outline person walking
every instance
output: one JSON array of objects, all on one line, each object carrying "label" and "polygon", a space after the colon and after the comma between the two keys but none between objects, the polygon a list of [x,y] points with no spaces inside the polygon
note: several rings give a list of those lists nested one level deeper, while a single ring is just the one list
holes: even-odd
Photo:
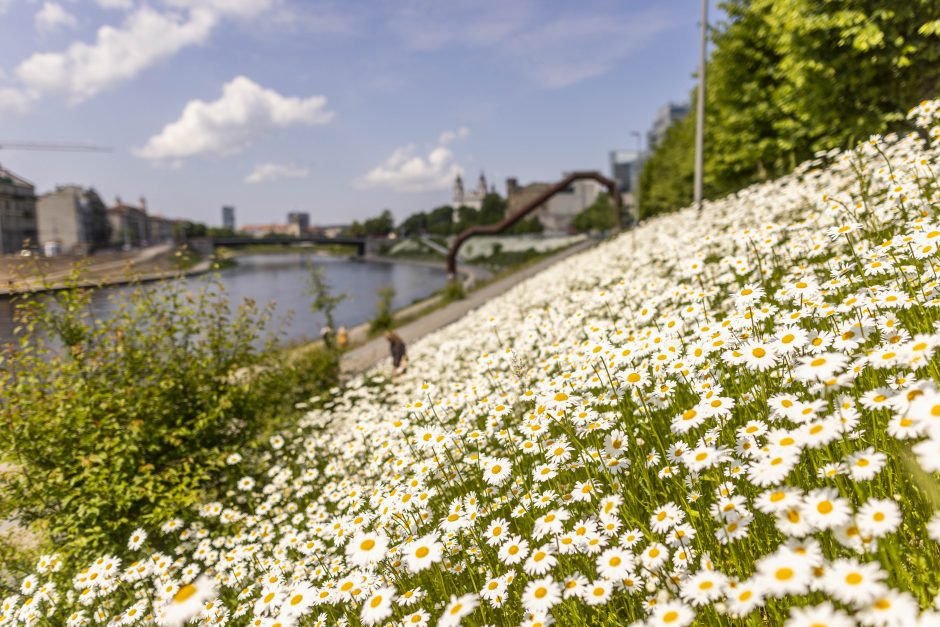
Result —
[{"label": "person walking", "polygon": [[406,345],[399,335],[390,330],[385,332],[384,336],[388,341],[393,364],[393,373],[405,372],[408,360],[406,352]]},{"label": "person walking", "polygon": [[325,346],[329,350],[333,350],[333,331],[331,326],[327,325],[322,328],[320,334],[322,340]]},{"label": "person walking", "polygon": [[337,329],[336,340],[337,346],[339,350],[345,350],[348,344],[349,338],[348,331],[344,325],[342,325]]}]

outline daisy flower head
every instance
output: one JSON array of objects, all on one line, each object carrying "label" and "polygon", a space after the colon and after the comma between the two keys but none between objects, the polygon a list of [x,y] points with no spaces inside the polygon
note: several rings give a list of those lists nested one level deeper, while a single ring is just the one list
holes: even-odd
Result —
[{"label": "daisy flower head", "polygon": [[685,627],[691,624],[695,617],[695,612],[687,605],[679,601],[671,600],[663,603],[657,603],[653,608],[652,614],[647,621],[647,625],[658,627]]},{"label": "daisy flower head", "polygon": [[783,627],[853,627],[857,624],[844,612],[834,607],[831,603],[827,601],[819,605],[802,607],[795,607],[790,610],[789,618]]},{"label": "daisy flower head", "polygon": [[361,613],[362,622],[367,625],[373,625],[379,623],[390,616],[393,611],[392,605],[395,595],[395,588],[386,586],[374,590],[371,596],[362,604]]},{"label": "daisy flower head", "polygon": [[128,550],[136,550],[140,548],[147,539],[147,533],[142,529],[138,527],[131,535],[128,540]]},{"label": "daisy flower head", "polygon": [[437,623],[439,627],[455,627],[461,624],[462,620],[473,612],[479,604],[477,596],[473,594],[465,594],[459,597],[452,594],[449,601]]},{"label": "daisy flower head", "polygon": [[417,539],[407,544],[404,548],[402,552],[408,570],[413,573],[417,573],[429,567],[434,563],[441,561],[443,549],[443,545],[439,541],[437,535],[432,533]]},{"label": "daisy flower head", "polygon": [[601,579],[588,584],[583,588],[582,597],[585,603],[590,606],[605,605],[609,600],[613,591],[613,583],[609,581]]},{"label": "daisy flower head", "polygon": [[774,553],[761,558],[758,562],[757,569],[759,584],[767,596],[776,597],[805,594],[809,589],[812,577],[812,568],[810,563],[804,556],[783,547]]},{"label": "daisy flower head", "polygon": [[680,589],[680,595],[686,601],[697,607],[711,603],[724,596],[726,581],[726,577],[717,571],[709,570],[701,570],[685,580]]},{"label": "daisy flower head", "polygon": [[501,546],[498,553],[499,559],[505,564],[510,566],[521,562],[525,559],[529,552],[529,543],[521,537],[515,535],[507,539]]},{"label": "daisy flower head", "polygon": [[204,575],[194,581],[179,588],[162,609],[164,624],[173,625],[183,625],[202,610],[204,603],[215,596],[215,587],[209,578]]},{"label": "daisy flower head", "polygon": [[347,560],[352,564],[360,567],[380,562],[386,557],[387,549],[389,544],[388,539],[384,534],[367,532],[354,535],[346,546],[346,550]]},{"label": "daisy flower head", "polygon": [[844,354],[838,353],[827,352],[814,355],[810,355],[802,359],[799,366],[794,370],[794,377],[802,381],[825,381],[833,378],[839,372],[843,370],[849,361]]},{"label": "daisy flower head", "polygon": [[543,615],[547,614],[551,608],[562,600],[562,587],[550,577],[535,580],[528,582],[522,595],[522,602],[525,609],[532,614]]},{"label": "daisy flower head", "polygon": [[832,597],[841,602],[856,606],[872,602],[878,596],[884,594],[885,588],[883,581],[886,577],[885,573],[877,562],[861,563],[854,559],[841,558],[836,560],[827,568],[823,577],[822,584],[825,589]]},{"label": "daisy flower head", "polygon": [[851,507],[846,499],[840,496],[837,490],[830,488],[822,488],[811,491],[806,495],[804,513],[809,523],[817,529],[823,530],[841,526],[847,522],[852,514]]}]

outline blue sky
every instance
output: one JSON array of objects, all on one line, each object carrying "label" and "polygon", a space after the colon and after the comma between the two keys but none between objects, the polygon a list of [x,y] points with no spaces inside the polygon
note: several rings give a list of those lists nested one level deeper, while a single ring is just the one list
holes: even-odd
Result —
[{"label": "blue sky", "polygon": [[556,179],[567,169],[606,169],[609,149],[634,149],[633,130],[646,131],[660,105],[688,97],[697,60],[698,1],[401,0],[389,2],[293,0],[0,0],[0,139],[84,142],[113,147],[111,154],[0,151],[0,163],[36,183],[39,193],[68,182],[95,186],[108,201],[146,197],[151,212],[219,224],[222,204],[235,204],[239,224],[284,221],[287,211],[309,211],[314,224],[346,222],[391,208],[398,217],[449,202],[454,172],[474,181],[482,169],[502,194],[506,177],[517,176],[521,182]]}]

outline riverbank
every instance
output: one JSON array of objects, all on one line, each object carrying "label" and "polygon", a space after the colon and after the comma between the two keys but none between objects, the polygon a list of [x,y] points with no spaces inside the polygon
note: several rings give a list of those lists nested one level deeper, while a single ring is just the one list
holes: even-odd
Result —
[{"label": "riverbank", "polygon": [[213,259],[196,258],[175,248],[173,244],[161,244],[130,253],[105,253],[102,260],[95,257],[70,259],[22,258],[12,258],[0,272],[0,297],[60,291],[64,289],[110,287],[159,281],[184,276],[194,276],[206,273],[215,268]]},{"label": "riverbank", "polygon": [[[397,311],[395,317],[397,323],[395,331],[407,344],[411,343],[458,320],[471,311],[478,308],[491,299],[505,292],[523,280],[539,273],[560,261],[594,246],[598,242],[594,240],[584,240],[553,255],[549,255],[535,263],[528,264],[485,281],[477,280],[474,288],[467,288],[466,298],[446,303],[442,302],[443,298],[440,294]],[[389,357],[387,342],[382,336],[370,338],[368,332],[369,324],[365,323],[350,330],[350,349],[343,353],[340,363],[341,373],[345,378],[365,371]],[[322,346],[322,342],[318,341],[292,348],[292,352],[300,353]],[[484,270],[479,268],[465,266],[458,269],[458,273]],[[412,263],[436,264],[430,261],[412,260]],[[403,259],[395,258],[390,262],[401,263]]]}]

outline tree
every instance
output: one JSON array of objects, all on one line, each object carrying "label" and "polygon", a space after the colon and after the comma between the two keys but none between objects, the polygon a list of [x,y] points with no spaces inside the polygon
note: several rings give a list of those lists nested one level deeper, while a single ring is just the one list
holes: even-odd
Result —
[{"label": "tree", "polygon": [[[779,176],[822,149],[850,146],[872,134],[907,130],[903,112],[924,99],[940,94],[940,4],[933,0],[727,0],[721,5],[729,19],[711,32],[714,46],[708,66],[705,172],[705,196],[724,195],[756,181]],[[690,176],[694,137],[694,121],[691,117],[679,123],[648,160],[641,177],[641,214],[646,216],[688,204],[686,177]]]},{"label": "tree", "polygon": [[591,205],[583,210],[574,218],[573,223],[574,228],[579,231],[604,231],[612,229],[616,227],[618,223],[615,207],[611,201],[609,194],[605,193],[601,193]]},{"label": "tree", "polygon": [[174,237],[182,240],[201,237],[205,237],[207,234],[207,228],[205,224],[193,222],[188,220],[177,221],[174,227]]},{"label": "tree", "polygon": [[693,149],[694,135],[694,118],[687,116],[669,128],[657,149],[645,162],[640,173],[640,200],[639,215],[641,219],[690,204],[693,198],[694,153]]},{"label": "tree", "polygon": [[429,212],[427,222],[427,228],[428,232],[434,234],[447,235],[452,233],[454,229],[454,208],[448,205],[444,205],[436,208]]},{"label": "tree", "polygon": [[309,276],[308,294],[312,296],[311,309],[314,313],[319,312],[323,314],[328,327],[335,328],[333,313],[335,309],[347,296],[345,293],[336,295],[332,294],[331,288],[326,279],[324,272],[323,267],[319,265],[314,265]]},{"label": "tree", "polygon": [[350,236],[360,237],[365,236],[386,236],[394,230],[394,218],[390,210],[386,209],[378,216],[369,218],[362,222],[356,221],[352,223],[347,231]]},{"label": "tree", "polygon": [[428,230],[428,215],[424,212],[418,212],[411,215],[407,218],[399,225],[398,230],[401,235],[406,236],[417,235],[422,234]]},{"label": "tree", "polygon": [[492,224],[497,223],[505,218],[507,203],[499,194],[493,193],[487,193],[483,200],[479,216],[479,224]]},{"label": "tree", "polygon": [[525,218],[516,223],[504,232],[515,235],[540,233],[544,231],[544,226],[538,218],[533,216],[534,217]]},{"label": "tree", "polygon": [[234,230],[230,228],[220,227],[208,227],[207,232],[208,236],[213,237],[231,237],[235,235]]}]

